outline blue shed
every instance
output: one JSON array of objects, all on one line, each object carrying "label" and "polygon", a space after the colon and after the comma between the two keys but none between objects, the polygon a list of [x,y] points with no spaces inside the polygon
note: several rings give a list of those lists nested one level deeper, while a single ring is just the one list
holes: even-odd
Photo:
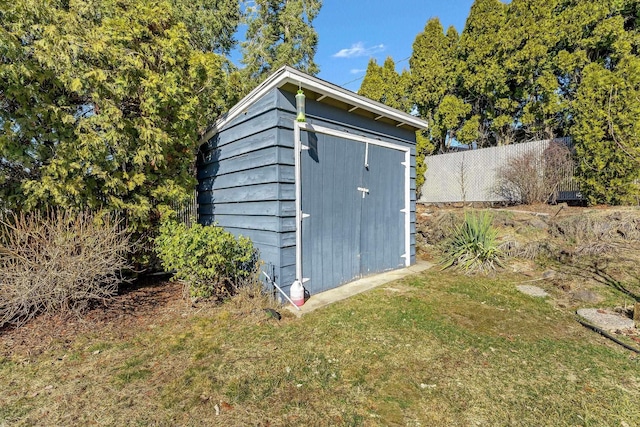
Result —
[{"label": "blue shed", "polygon": [[[424,121],[289,67],[282,67],[269,77],[213,125],[206,134],[198,158],[198,183],[199,222],[206,224],[216,223],[234,234],[250,237],[260,252],[265,271],[285,290],[298,278],[311,295],[334,288],[363,276],[407,266],[415,262],[415,131],[427,127]],[[295,94],[301,88],[306,96],[306,122],[296,122]]]}]

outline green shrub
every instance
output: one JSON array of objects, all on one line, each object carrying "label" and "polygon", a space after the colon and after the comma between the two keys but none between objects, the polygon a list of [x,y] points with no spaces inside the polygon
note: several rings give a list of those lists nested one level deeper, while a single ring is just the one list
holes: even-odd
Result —
[{"label": "green shrub", "polygon": [[230,233],[217,226],[203,226],[199,224],[194,224],[188,227],[184,224],[171,220],[162,222],[159,235],[155,240],[157,252],[165,271],[175,271],[174,278],[185,282],[186,289],[191,297],[209,298],[215,296],[227,296],[234,293],[243,280],[249,277],[257,268],[257,254],[250,239],[241,236],[237,239]]},{"label": "green shrub", "polygon": [[497,234],[497,230],[492,227],[492,216],[487,212],[483,212],[477,215],[465,213],[465,222],[455,229],[451,238],[445,243],[444,256],[442,261],[443,269],[451,267],[456,267],[464,270],[469,273],[477,271],[487,272],[495,268],[496,265],[501,266],[500,260],[502,253],[499,249],[496,240]]},{"label": "green shrub", "polygon": [[132,247],[129,236],[121,220],[105,215],[98,216],[89,212],[77,212],[57,210],[48,213],[10,214],[0,219],[0,326],[7,324],[19,325],[40,313],[78,312],[86,308],[91,301],[104,300],[116,294],[122,279],[121,272],[129,268],[127,259]]}]

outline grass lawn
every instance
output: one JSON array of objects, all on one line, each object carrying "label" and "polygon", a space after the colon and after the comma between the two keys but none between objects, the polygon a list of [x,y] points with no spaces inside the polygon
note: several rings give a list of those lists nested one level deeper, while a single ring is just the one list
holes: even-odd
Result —
[{"label": "grass lawn", "polygon": [[180,316],[142,328],[127,339],[88,333],[33,357],[0,357],[0,425],[177,425],[332,426],[336,425],[479,426],[631,426],[640,424],[640,359],[579,325],[567,311],[559,310],[546,301],[519,293],[514,287],[522,276],[473,277],[432,270],[379,288],[297,319],[289,315],[279,321],[244,315],[228,306],[207,308],[188,316]]}]

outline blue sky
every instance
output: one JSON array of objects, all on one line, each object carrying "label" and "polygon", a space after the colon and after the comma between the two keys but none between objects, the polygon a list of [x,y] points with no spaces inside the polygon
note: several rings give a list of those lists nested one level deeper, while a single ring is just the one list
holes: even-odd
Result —
[{"label": "blue sky", "polygon": [[445,29],[453,24],[461,33],[474,0],[368,0],[364,1],[346,0],[324,0],[320,13],[313,23],[319,37],[318,49],[315,59],[321,69],[318,77],[353,91],[358,91],[370,58],[375,58],[381,66],[388,55],[396,61],[397,69],[409,68],[408,58],[411,54],[412,45],[417,34],[423,31],[428,20],[433,17],[438,17]]}]

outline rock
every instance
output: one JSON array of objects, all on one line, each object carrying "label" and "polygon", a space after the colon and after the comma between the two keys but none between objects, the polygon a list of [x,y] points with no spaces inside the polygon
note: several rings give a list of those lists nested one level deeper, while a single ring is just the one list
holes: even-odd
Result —
[{"label": "rock", "polygon": [[572,292],[571,297],[575,300],[583,302],[592,303],[597,303],[602,301],[602,297],[596,293],[590,290],[580,289]]},{"label": "rock", "polygon": [[517,288],[520,291],[528,295],[536,297],[541,297],[543,298],[549,296],[549,294],[541,288],[536,286],[530,285],[518,285]]},{"label": "rock", "polygon": [[547,270],[542,274],[542,278],[545,279],[550,279],[555,277],[556,275],[556,271],[552,270]]},{"label": "rock", "polygon": [[550,226],[544,221],[538,217],[537,217],[528,221],[529,225],[535,228],[542,230],[547,230]]},{"label": "rock", "polygon": [[577,314],[594,325],[604,330],[612,331],[621,330],[632,329],[634,328],[634,324],[633,320],[615,313],[606,310],[590,309],[578,309]]},{"label": "rock", "polygon": [[279,321],[280,319],[281,321],[281,317],[280,313],[270,308],[266,308],[262,310],[266,313],[267,317],[273,318]]}]

